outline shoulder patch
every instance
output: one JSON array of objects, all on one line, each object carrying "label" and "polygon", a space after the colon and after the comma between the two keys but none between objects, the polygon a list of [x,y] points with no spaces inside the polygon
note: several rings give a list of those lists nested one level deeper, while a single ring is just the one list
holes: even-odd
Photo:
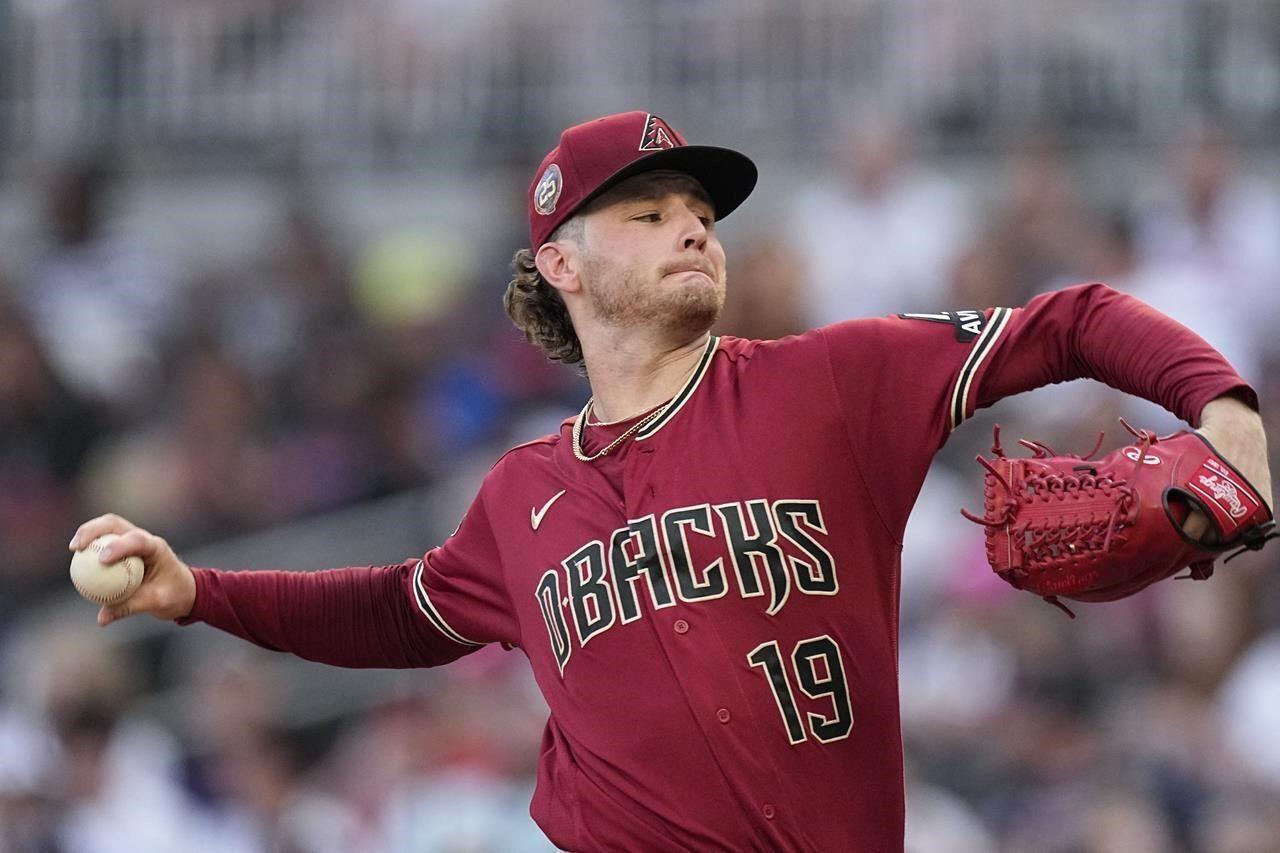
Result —
[{"label": "shoulder patch", "polygon": [[919,320],[953,325],[955,329],[955,337],[958,342],[969,343],[976,339],[982,332],[988,322],[985,314],[982,310],[966,309],[961,310],[927,313],[901,313],[897,315],[902,319]]}]

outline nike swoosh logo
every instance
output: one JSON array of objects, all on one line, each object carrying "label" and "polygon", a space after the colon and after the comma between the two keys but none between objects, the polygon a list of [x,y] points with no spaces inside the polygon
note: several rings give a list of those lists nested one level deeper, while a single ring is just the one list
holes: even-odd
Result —
[{"label": "nike swoosh logo", "polygon": [[549,509],[559,498],[565,494],[567,490],[561,490],[547,501],[540,510],[531,509],[531,525],[534,532],[538,529],[545,515]]}]

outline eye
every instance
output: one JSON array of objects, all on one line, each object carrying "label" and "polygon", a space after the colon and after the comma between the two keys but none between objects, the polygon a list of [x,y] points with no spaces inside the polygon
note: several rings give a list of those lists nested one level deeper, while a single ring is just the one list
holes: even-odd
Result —
[{"label": "eye", "polygon": [[655,211],[649,211],[636,215],[631,218],[636,221],[651,222],[655,222],[660,221],[661,215]]}]

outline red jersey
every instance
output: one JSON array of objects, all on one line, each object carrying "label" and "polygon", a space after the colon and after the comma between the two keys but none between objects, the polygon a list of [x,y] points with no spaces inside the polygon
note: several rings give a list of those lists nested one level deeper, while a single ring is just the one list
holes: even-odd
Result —
[{"label": "red jersey", "polygon": [[[566,850],[902,850],[904,821],[903,762],[897,687],[898,596],[902,533],[932,458],[953,429],[983,405],[1052,382],[1088,376],[1160,403],[1194,425],[1205,402],[1229,392],[1257,402],[1235,371],[1199,337],[1143,304],[1099,284],[1039,296],[1023,308],[853,320],[774,342],[711,337],[696,369],[667,409],[602,459],[583,463],[572,453],[571,420],[556,434],[512,449],[494,465],[456,533],[441,546],[401,566],[310,574],[198,572],[198,597],[192,615],[267,646],[345,666],[439,665],[495,641],[524,651],[550,709],[531,814],[555,844]],[[608,444],[620,428],[586,433],[588,454]]]}]

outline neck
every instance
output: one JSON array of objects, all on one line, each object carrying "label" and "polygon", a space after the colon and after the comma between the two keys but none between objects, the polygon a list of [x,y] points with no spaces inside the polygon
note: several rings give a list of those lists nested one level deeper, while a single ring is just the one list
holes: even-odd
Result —
[{"label": "neck", "polygon": [[678,344],[659,344],[640,335],[613,334],[618,330],[609,330],[595,339],[581,338],[585,360],[588,367],[595,416],[602,421],[616,421],[626,419],[666,402],[678,393],[704,352],[708,337],[707,331]]}]

